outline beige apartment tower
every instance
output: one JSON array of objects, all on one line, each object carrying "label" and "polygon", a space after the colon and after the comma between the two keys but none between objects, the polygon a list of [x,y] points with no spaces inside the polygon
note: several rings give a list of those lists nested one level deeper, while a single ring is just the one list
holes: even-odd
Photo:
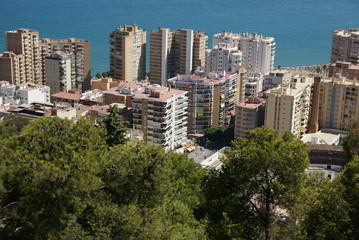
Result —
[{"label": "beige apartment tower", "polygon": [[26,67],[24,63],[24,55],[20,54],[21,55],[16,55],[15,53],[11,52],[3,52],[0,56],[0,80],[4,80],[16,85],[19,84],[26,83],[26,78],[25,71]]},{"label": "beige apartment tower", "polygon": [[145,79],[146,71],[145,73],[146,63],[146,31],[139,29],[137,25],[125,25],[122,27],[118,28],[114,31],[110,33],[110,75],[117,79],[128,81],[139,81]]},{"label": "beige apartment tower", "polygon": [[351,81],[347,79],[343,78],[333,78],[329,79],[324,79],[320,82],[319,113],[319,128],[328,128],[342,130],[347,130],[355,120],[359,122],[359,83],[356,81]]},{"label": "beige apartment tower", "polygon": [[[5,33],[6,37],[6,50],[15,54],[23,59],[23,69],[22,67],[23,72],[26,82],[30,83],[41,84],[42,80],[41,68],[42,68],[40,52],[39,43],[39,32],[34,30],[26,29],[18,29],[13,31],[8,31]],[[9,72],[13,71],[13,68],[6,69],[8,75],[14,75]],[[16,84],[16,78],[9,81]]]},{"label": "beige apartment tower", "polygon": [[283,84],[276,88],[272,89],[267,93],[266,92],[267,99],[265,111],[265,126],[269,128],[278,130],[279,135],[282,136],[287,131],[291,132],[298,138],[302,137],[304,133],[306,133],[309,120],[312,80],[308,78],[299,78],[294,82],[287,84]]}]

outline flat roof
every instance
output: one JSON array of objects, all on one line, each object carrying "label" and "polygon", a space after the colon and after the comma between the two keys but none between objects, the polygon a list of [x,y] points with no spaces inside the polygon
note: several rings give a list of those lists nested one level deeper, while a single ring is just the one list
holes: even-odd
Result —
[{"label": "flat roof", "polygon": [[80,94],[76,94],[64,92],[57,92],[59,93],[55,93],[51,95],[52,97],[66,99],[70,100],[79,101],[82,95]]}]

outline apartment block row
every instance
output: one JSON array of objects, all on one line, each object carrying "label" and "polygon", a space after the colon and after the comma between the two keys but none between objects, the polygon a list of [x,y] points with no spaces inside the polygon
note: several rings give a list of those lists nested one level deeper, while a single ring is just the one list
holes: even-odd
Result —
[{"label": "apartment block row", "polygon": [[[191,75],[197,68],[206,70],[206,74],[213,72],[221,72],[225,71],[234,73],[238,71],[241,66],[252,72],[256,72],[267,73],[273,69],[275,50],[275,45],[274,38],[255,34],[235,34],[224,32],[213,35],[213,49],[207,49],[208,36],[203,32],[186,29],[172,30],[168,28],[158,28],[158,30],[150,32],[150,60],[149,79],[152,84],[167,85],[167,79],[175,77],[177,74],[184,75]],[[139,80],[143,80],[145,76],[146,31],[141,29],[136,25],[125,25],[110,33],[110,75],[118,79],[134,81]]]},{"label": "apartment block row", "polygon": [[305,133],[314,133],[321,129],[327,129],[346,130],[355,121],[359,121],[359,82],[345,78],[326,78],[322,79],[318,77],[311,78],[294,76],[289,83],[283,83],[277,87],[245,98],[236,105],[235,137],[245,137],[245,131],[263,125],[271,129],[276,129],[281,136],[285,131],[289,131],[299,138],[303,137]]},{"label": "apartment block row", "polygon": [[[49,67],[47,64],[47,59],[55,53],[60,51],[69,56],[71,60],[70,65],[72,69],[68,72],[71,76],[71,88],[78,89],[82,91],[90,89],[91,82],[90,63],[90,45],[89,41],[72,38],[65,40],[39,39],[39,32],[34,30],[26,29],[18,29],[13,31],[8,31],[5,33],[6,41],[6,51],[0,54],[0,80],[4,80],[14,84],[30,83],[35,84],[42,84],[46,83],[46,76],[49,75],[46,71]],[[63,75],[58,75],[57,78],[59,78]],[[56,76],[52,76],[53,80]]]}]

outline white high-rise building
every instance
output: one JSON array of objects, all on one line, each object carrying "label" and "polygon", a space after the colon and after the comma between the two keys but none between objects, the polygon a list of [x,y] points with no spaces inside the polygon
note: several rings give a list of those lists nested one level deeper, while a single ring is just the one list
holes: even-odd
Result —
[{"label": "white high-rise building", "polygon": [[240,43],[240,49],[243,55],[242,63],[242,67],[251,72],[259,72],[263,74],[268,74],[272,70],[274,65],[275,47],[274,37],[263,37],[262,35],[254,34],[243,34]]},{"label": "white high-rise building", "polygon": [[[223,31],[222,32],[214,35],[213,38],[213,47],[212,51],[216,52],[215,48],[216,49],[223,49],[224,47],[228,49],[232,52],[236,53],[236,57],[240,56],[240,66],[244,68],[249,72],[258,72],[262,74],[268,74],[272,70],[274,65],[275,47],[274,37],[263,37],[262,35],[245,33],[243,34],[236,33],[231,33]],[[212,66],[223,65],[223,61],[228,65],[234,64],[230,59],[226,59],[221,56],[214,57],[212,52],[212,59],[208,62],[207,60],[207,68],[213,68],[212,71],[219,71]],[[233,70],[235,71],[239,69]]]},{"label": "white high-rise building", "polygon": [[212,48],[214,49],[208,49],[206,52],[206,71],[207,73],[214,72],[236,72],[240,68],[242,59],[242,55],[241,51],[239,51],[237,47],[235,47],[228,43],[222,43]]},{"label": "white high-rise building", "polygon": [[133,125],[135,129],[140,129],[143,133],[143,140],[147,143],[161,145],[167,150],[173,150],[182,146],[188,141],[187,136],[187,119],[188,97],[186,96],[187,92],[175,89],[153,85],[154,86],[148,86],[142,91],[137,91],[132,98],[133,116]]}]

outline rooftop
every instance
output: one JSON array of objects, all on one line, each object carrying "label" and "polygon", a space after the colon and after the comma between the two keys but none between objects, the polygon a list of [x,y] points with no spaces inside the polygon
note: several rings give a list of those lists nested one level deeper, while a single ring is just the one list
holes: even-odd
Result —
[{"label": "rooftop", "polygon": [[57,92],[59,93],[55,93],[51,95],[51,96],[55,98],[66,99],[75,101],[79,101],[82,95],[81,94],[77,94],[65,92]]}]

